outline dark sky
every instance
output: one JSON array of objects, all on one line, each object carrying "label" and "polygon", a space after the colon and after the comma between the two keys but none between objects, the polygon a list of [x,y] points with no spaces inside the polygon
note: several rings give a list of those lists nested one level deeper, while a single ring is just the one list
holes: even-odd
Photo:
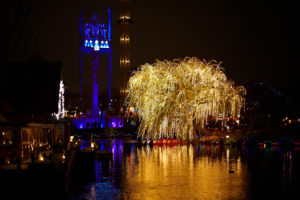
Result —
[{"label": "dark sky", "polygon": [[292,48],[293,27],[289,13],[289,5],[285,4],[276,4],[263,1],[240,1],[233,3],[229,1],[198,1],[187,0],[183,1],[151,1],[138,1],[133,5],[134,11],[134,33],[137,37],[133,44],[133,55],[138,56],[134,60],[136,64],[141,64],[145,62],[152,62],[156,58],[162,59],[166,58],[169,59],[188,56],[196,56],[207,60],[214,59],[222,62],[228,76],[235,81],[242,84],[251,79],[268,83],[277,87],[291,87],[298,77],[300,71],[294,69],[294,62],[292,56],[290,55]]},{"label": "dark sky", "polygon": [[[296,15],[293,11],[293,6],[286,2],[276,3],[272,1],[220,1],[212,0],[208,1],[192,0],[153,0],[149,1],[141,0],[133,0],[131,4],[133,24],[131,42],[132,67],[136,67],[147,62],[152,63],[157,59],[172,59],[196,56],[202,59],[222,61],[227,76],[238,84],[244,84],[251,80],[267,83],[276,87],[290,90],[298,87],[297,81],[299,72],[296,54],[292,52],[296,46]],[[96,11],[105,22],[107,5],[112,8],[113,16],[112,28],[113,40],[113,96],[118,95],[119,73],[119,31],[117,21],[119,13],[119,0],[88,0],[84,1],[76,0],[50,0],[40,1],[32,0],[29,7],[32,7],[28,20],[31,21],[22,32],[18,32],[17,37],[26,33],[37,35],[35,42],[35,48],[24,45],[23,50],[32,49],[44,59],[48,61],[63,61],[63,79],[69,87],[71,92],[79,93],[79,60],[78,56],[79,40],[78,28],[79,7],[84,6],[84,21]],[[89,94],[91,90],[90,84],[91,70],[87,57],[85,57],[84,76],[84,93]],[[102,59],[101,82],[101,92],[106,91],[107,83],[107,63],[105,55]],[[30,54],[21,59],[11,56],[10,61],[25,61],[29,59]],[[20,4],[13,0],[14,4],[5,4],[8,8]],[[26,6],[26,1],[21,1]]]}]

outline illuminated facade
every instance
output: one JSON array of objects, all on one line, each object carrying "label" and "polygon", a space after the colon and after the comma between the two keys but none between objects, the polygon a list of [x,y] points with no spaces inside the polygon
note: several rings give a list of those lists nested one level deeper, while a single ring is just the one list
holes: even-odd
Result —
[{"label": "illuminated facade", "polygon": [[130,57],[130,27],[132,22],[129,7],[130,0],[120,0],[121,8],[120,14],[118,22],[120,27],[120,109],[122,113],[125,102],[125,99],[127,95],[128,92],[126,91],[127,87],[127,83],[129,79],[130,68],[131,64]]}]

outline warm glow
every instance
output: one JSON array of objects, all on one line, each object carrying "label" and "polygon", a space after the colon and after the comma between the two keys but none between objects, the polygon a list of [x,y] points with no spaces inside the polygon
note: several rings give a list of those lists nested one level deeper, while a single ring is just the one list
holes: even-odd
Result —
[{"label": "warm glow", "polygon": [[44,161],[44,158],[40,152],[39,157],[39,161],[42,162]]},{"label": "warm glow", "polygon": [[130,107],[129,110],[130,112],[134,112],[134,107]]},{"label": "warm glow", "polygon": [[[126,189],[130,189],[134,191],[134,195],[128,195],[128,192],[124,192],[124,199],[141,199],[145,200],[160,199],[228,199],[228,194],[233,199],[246,199],[245,187],[247,189],[247,178],[244,174],[247,167],[243,166],[235,159],[229,159],[235,153],[229,150],[225,151],[223,155],[220,159],[214,159],[223,151],[209,147],[201,147],[206,149],[201,151],[210,153],[198,155],[193,146],[189,145],[171,147],[165,146],[156,146],[152,148],[145,146],[137,149],[136,157],[133,157],[132,160],[136,160],[136,166],[132,167],[131,161],[131,157],[126,157],[125,164]],[[235,173],[229,176],[228,171],[233,168]]]},{"label": "warm glow", "polygon": [[74,136],[70,136],[70,142],[73,142]]},{"label": "warm glow", "polygon": [[224,119],[230,116],[238,117],[241,109],[244,105],[244,96],[246,92],[245,87],[234,87],[234,83],[228,80],[219,63],[215,61],[208,62],[200,60],[196,58],[185,58],[184,60],[164,61],[157,61],[153,64],[147,64],[140,66],[140,70],[134,72],[134,74],[130,79],[128,84],[130,105],[135,107],[141,119],[141,123],[139,129],[139,136],[150,138],[160,138],[164,137],[171,138],[192,139],[195,131],[195,125],[199,125],[203,127],[208,117],[220,117]]}]

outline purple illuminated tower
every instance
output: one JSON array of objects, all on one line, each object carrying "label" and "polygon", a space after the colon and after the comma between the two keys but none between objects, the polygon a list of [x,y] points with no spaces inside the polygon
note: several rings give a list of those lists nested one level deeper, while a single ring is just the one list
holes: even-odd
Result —
[{"label": "purple illuminated tower", "polygon": [[92,62],[93,68],[92,72],[93,74],[92,81],[93,85],[92,92],[93,90],[92,99],[92,117],[94,118],[98,118],[99,116],[99,95],[98,90],[99,86],[98,81],[99,80],[98,75],[98,71],[100,66],[99,65],[99,53],[97,52],[93,52],[92,55]]},{"label": "purple illuminated tower", "polygon": [[80,16],[80,58],[79,63],[80,61],[80,107],[82,104],[82,57],[84,53],[91,55],[92,63],[93,67],[92,72],[93,73],[92,82],[93,86],[92,87],[93,94],[92,95],[92,119],[90,122],[94,123],[94,121],[98,123],[99,115],[99,81],[98,72],[100,68],[100,64],[99,57],[100,54],[108,54],[109,63],[108,85],[108,102],[111,98],[111,38],[111,11],[108,7],[108,24],[104,24],[101,20],[96,14],[91,17],[89,21],[82,25],[82,9],[81,7]]}]

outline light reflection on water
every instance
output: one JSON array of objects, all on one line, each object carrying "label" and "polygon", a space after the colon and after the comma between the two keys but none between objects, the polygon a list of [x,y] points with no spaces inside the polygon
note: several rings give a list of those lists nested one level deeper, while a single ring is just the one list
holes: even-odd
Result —
[{"label": "light reflection on water", "polygon": [[194,146],[190,145],[176,146],[146,146],[138,147],[134,144],[122,144],[122,141],[115,140],[108,144],[104,140],[99,147],[104,147],[114,153],[112,160],[95,161],[95,181],[85,186],[80,193],[73,196],[73,199],[155,199],[256,199],[261,196],[261,192],[270,193],[273,189],[277,192],[289,191],[290,185],[293,189],[292,175],[293,161],[293,152],[280,153],[278,150],[270,149],[267,151],[263,149],[251,150],[233,148],[207,145]]},{"label": "light reflection on water", "polygon": [[[133,188],[136,192],[129,192],[124,194],[124,199],[184,199],[199,198],[206,199],[218,198],[222,199],[230,194],[231,197],[235,197],[241,199],[244,197],[242,191],[246,189],[245,180],[246,177],[242,175],[241,171],[243,170],[236,161],[230,164],[229,154],[221,157],[221,159],[214,159],[211,157],[195,157],[194,152],[194,148],[190,146],[160,147],[157,146],[152,148],[148,147],[144,147],[137,149],[137,158],[139,162],[132,170],[125,174],[126,180],[128,180],[126,187],[129,191]],[[235,169],[236,173],[228,174],[229,168]],[[130,165],[131,164],[125,162],[125,166]],[[234,191],[231,190],[235,187]]]}]

